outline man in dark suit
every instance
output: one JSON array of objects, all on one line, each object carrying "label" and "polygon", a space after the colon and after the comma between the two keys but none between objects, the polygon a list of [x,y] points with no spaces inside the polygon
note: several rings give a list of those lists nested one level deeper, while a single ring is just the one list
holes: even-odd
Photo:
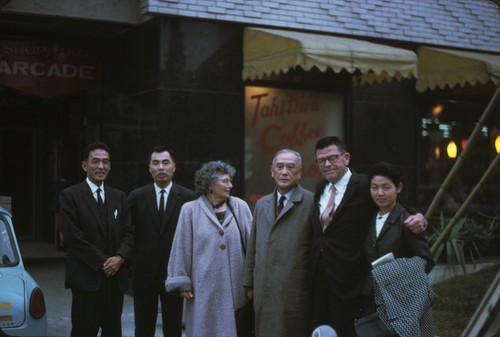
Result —
[{"label": "man in dark suit", "polygon": [[[354,328],[354,320],[361,307],[363,298],[361,294],[363,281],[368,271],[366,259],[363,250],[363,242],[371,217],[376,213],[377,208],[370,196],[369,183],[366,175],[354,173],[348,168],[350,155],[346,150],[345,144],[337,137],[329,136],[319,140],[315,147],[316,162],[323,176],[323,180],[316,191],[311,219],[313,230],[312,255],[313,299],[313,317],[314,327],[322,325],[330,325],[335,329],[340,337],[357,337]],[[426,221],[421,213],[408,217],[405,224],[414,233],[422,232]]]},{"label": "man in dark suit", "polygon": [[158,298],[160,298],[164,336],[181,336],[182,330],[182,316],[183,302],[182,298],[166,293],[164,284],[166,279],[168,262],[173,239],[178,219],[182,205],[187,201],[195,199],[195,193],[190,190],[172,182],[176,167],[173,152],[164,146],[157,146],[150,155],[149,170],[154,182],[131,192],[128,198],[128,203],[133,225],[135,229],[135,247],[132,260],[132,284],[134,291],[135,336],[154,336],[158,310]]},{"label": "man in dark suit", "polygon": [[97,336],[100,328],[102,336],[122,336],[121,319],[124,292],[128,284],[126,269],[121,265],[132,255],[133,235],[127,210],[126,194],[103,184],[111,168],[109,149],[106,144],[98,143],[88,146],[84,151],[84,159],[80,165],[87,175],[86,181],[63,190],[60,195],[61,213],[61,225],[67,247],[65,287],[72,289],[72,304],[71,313],[72,325],[71,336]]}]

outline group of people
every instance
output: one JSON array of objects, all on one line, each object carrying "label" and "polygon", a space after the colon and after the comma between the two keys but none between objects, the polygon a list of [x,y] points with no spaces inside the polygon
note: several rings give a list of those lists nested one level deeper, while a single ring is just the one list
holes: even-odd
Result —
[{"label": "group of people", "polygon": [[258,200],[252,213],[247,203],[231,194],[235,168],[225,161],[207,162],[195,173],[195,192],[172,182],[176,167],[173,151],[165,147],[155,147],[149,157],[149,170],[154,182],[130,192],[129,196],[104,184],[111,167],[109,148],[104,143],[91,144],[84,152],[82,168],[87,174],[86,181],[61,191],[61,224],[67,247],[66,286],[72,290],[72,336],[96,336],[101,328],[101,336],[121,336],[121,314],[130,264],[134,298],[135,336],[154,336],[158,306],[160,300],[164,336],[181,336],[184,301],[185,334],[189,337],[237,337],[235,311],[253,298],[255,317],[255,336],[310,336],[314,328],[323,325],[332,326],[340,337],[357,337],[354,326],[356,318],[373,313],[376,309],[370,275],[370,262],[391,251],[396,258],[417,256],[426,260],[426,273],[433,268],[431,254],[422,233],[427,224],[422,214],[409,211],[397,202],[397,195],[403,188],[401,174],[390,164],[378,163],[369,175],[358,174],[349,169],[350,155],[340,138],[329,136],[318,140],[315,149],[316,162],[323,177],[315,193],[301,187],[302,159],[299,153],[291,149],[282,149],[275,154],[269,170],[275,184],[274,191]]}]

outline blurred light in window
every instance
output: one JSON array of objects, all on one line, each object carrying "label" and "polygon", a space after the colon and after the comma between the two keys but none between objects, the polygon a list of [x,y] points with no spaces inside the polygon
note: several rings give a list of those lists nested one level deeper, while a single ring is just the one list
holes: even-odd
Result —
[{"label": "blurred light in window", "polygon": [[468,139],[464,138],[461,140],[461,147],[463,150],[466,146],[468,142]]},{"label": "blurred light in window", "polygon": [[451,140],[447,146],[447,153],[449,158],[456,158],[457,154],[457,147],[456,143],[452,140],[452,142]]},{"label": "blurred light in window", "polygon": [[437,104],[433,109],[432,111],[432,115],[435,117],[439,116],[443,110],[443,106],[441,104]]},{"label": "blurred light in window", "polygon": [[497,153],[500,153],[500,135],[498,135],[495,140],[495,148]]},{"label": "blurred light in window", "polygon": [[435,158],[438,159],[440,158],[440,150],[439,146],[436,146],[434,150]]}]

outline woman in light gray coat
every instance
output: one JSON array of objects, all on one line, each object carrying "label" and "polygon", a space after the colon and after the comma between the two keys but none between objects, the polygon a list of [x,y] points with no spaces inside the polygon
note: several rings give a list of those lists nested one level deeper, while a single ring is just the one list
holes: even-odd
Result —
[{"label": "woman in light gray coat", "polygon": [[243,246],[247,244],[250,233],[252,217],[249,207],[243,200],[230,196],[235,169],[230,165],[221,161],[215,161],[204,164],[195,174],[195,186],[199,199],[183,204],[169,260],[166,291],[178,294],[186,299],[185,318],[187,337],[213,336],[218,337],[237,337],[234,311],[244,305],[246,301],[245,291],[242,286],[243,272],[245,256]]}]

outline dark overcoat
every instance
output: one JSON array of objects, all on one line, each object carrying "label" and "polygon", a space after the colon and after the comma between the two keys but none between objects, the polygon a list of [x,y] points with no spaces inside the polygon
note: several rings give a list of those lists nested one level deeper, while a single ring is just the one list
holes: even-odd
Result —
[{"label": "dark overcoat", "polygon": [[313,207],[314,194],[298,185],[295,189],[289,201],[277,218],[275,214],[276,192],[265,196],[256,203],[250,240],[245,267],[244,286],[254,287],[254,301],[256,320],[256,336],[310,336],[311,293],[308,284],[308,278],[312,232],[309,221]]}]

